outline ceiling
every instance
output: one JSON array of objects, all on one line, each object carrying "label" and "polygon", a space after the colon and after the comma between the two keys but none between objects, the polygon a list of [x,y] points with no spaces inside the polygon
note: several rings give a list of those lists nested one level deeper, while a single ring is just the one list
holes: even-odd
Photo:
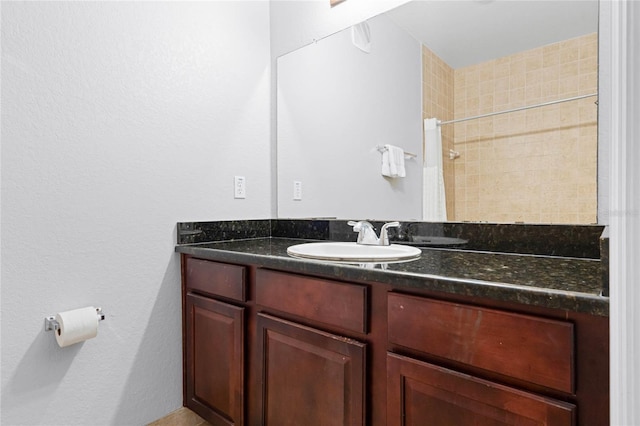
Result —
[{"label": "ceiling", "polygon": [[538,0],[421,0],[409,2],[387,13],[390,18],[420,41],[454,69],[490,60],[597,31],[598,23],[598,0],[558,0],[554,1]]}]

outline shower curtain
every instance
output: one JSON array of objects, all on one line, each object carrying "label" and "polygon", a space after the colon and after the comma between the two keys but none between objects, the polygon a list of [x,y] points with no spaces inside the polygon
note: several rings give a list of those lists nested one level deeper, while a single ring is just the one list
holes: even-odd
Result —
[{"label": "shower curtain", "polygon": [[443,173],[442,144],[441,128],[437,124],[437,118],[424,119],[425,149],[425,153],[423,175],[423,220],[439,222],[447,220],[445,190]]}]

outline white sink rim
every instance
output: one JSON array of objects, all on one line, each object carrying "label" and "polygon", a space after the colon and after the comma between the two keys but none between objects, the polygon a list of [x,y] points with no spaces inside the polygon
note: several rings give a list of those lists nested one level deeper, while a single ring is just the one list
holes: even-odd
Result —
[{"label": "white sink rim", "polygon": [[287,248],[287,253],[291,256],[301,258],[330,261],[351,262],[383,262],[404,261],[417,259],[423,253],[420,249],[415,247],[395,244],[384,246],[358,244],[354,242],[314,242],[294,245]]}]

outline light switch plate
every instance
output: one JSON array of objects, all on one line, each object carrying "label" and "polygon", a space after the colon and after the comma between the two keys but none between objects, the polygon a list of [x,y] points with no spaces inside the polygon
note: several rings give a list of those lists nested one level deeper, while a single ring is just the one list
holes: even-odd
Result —
[{"label": "light switch plate", "polygon": [[297,201],[302,200],[302,182],[300,181],[294,181],[293,184],[293,200]]}]

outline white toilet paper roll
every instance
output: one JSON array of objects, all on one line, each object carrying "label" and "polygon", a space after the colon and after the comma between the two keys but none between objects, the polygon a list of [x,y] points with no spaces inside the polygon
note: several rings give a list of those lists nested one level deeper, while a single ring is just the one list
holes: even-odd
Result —
[{"label": "white toilet paper roll", "polygon": [[56,314],[55,320],[59,323],[59,329],[55,331],[57,344],[61,347],[65,347],[97,336],[98,322],[99,322],[95,307],[87,307]]}]

